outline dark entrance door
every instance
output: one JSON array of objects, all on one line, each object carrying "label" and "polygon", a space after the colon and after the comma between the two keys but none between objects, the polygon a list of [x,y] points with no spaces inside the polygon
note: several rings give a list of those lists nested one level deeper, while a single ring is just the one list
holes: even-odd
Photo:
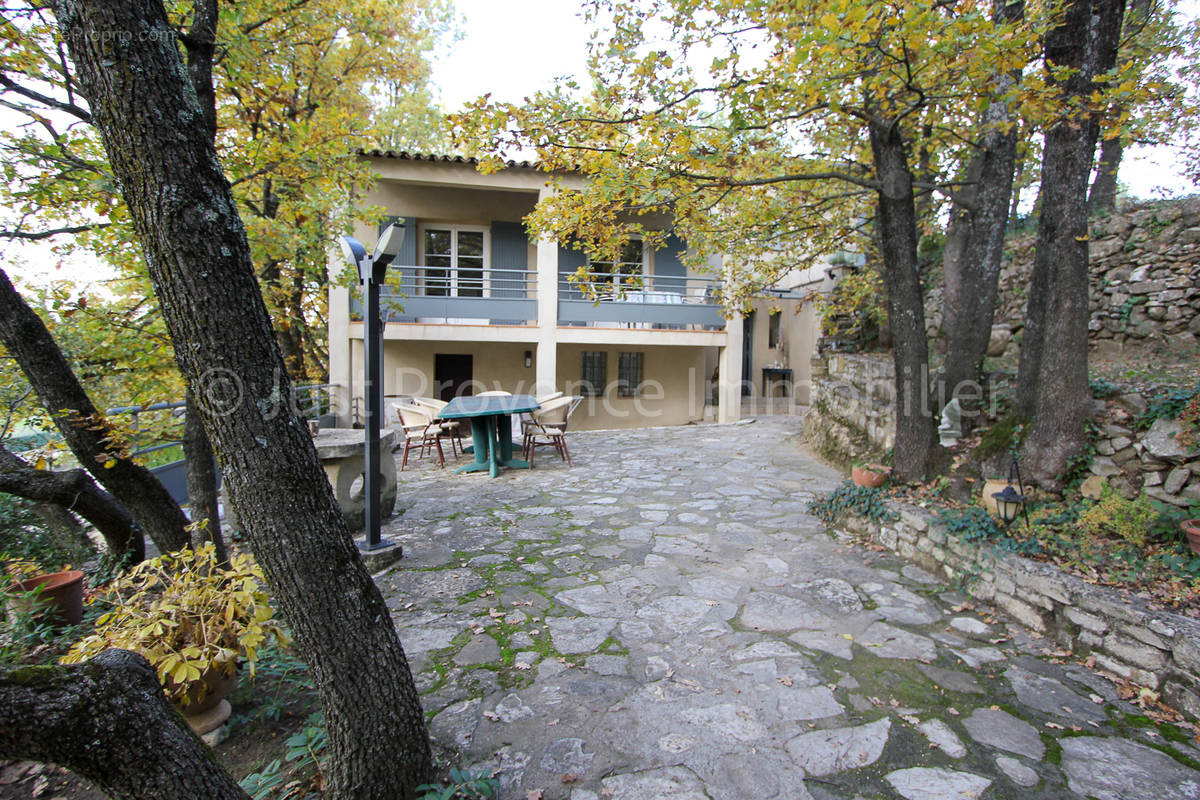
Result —
[{"label": "dark entrance door", "polygon": [[437,397],[445,402],[461,395],[472,395],[471,383],[473,371],[473,357],[469,354],[435,354],[434,375],[434,387]]},{"label": "dark entrance door", "polygon": [[743,319],[743,338],[741,380],[741,394],[745,396],[750,395],[753,387],[752,363],[753,347],[753,332],[755,312],[752,312]]}]

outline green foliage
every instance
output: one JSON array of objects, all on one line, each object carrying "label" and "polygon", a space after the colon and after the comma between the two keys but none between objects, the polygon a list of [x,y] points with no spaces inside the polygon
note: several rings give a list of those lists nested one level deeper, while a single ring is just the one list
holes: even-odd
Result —
[{"label": "green foliage", "polygon": [[1069,457],[1062,473],[1061,478],[1067,491],[1072,492],[1078,489],[1081,484],[1088,477],[1097,452],[1097,444],[1102,433],[1095,422],[1089,419],[1085,424],[1085,442],[1080,451]]},{"label": "green foliage", "polygon": [[305,662],[296,656],[290,648],[283,646],[271,639],[259,652],[256,672],[253,678],[254,683],[270,686],[272,690],[264,696],[245,714],[237,714],[231,718],[231,725],[246,725],[252,728],[264,722],[279,720],[289,704],[298,698],[314,696],[316,692],[312,676]]},{"label": "green foliage", "polygon": [[[321,756],[328,744],[327,730],[322,713],[318,711],[308,716],[303,727],[285,740],[285,754],[283,759],[274,759],[259,771],[247,775],[238,783],[255,800],[267,800],[274,797],[278,800],[291,800],[308,796],[305,786],[324,784]],[[293,779],[299,773],[309,779],[303,782]],[[284,761],[291,766],[284,772]]]},{"label": "green foliage", "polygon": [[1101,399],[1108,399],[1120,394],[1120,387],[1102,377],[1096,378],[1089,378],[1089,386],[1091,394],[1094,398]]},{"label": "green foliage", "polygon": [[499,782],[486,771],[473,772],[451,767],[449,774],[449,782],[437,784],[425,784],[415,788],[420,800],[485,800],[496,797],[499,790]]},{"label": "green foliage", "polygon": [[1128,322],[1135,307],[1146,302],[1146,296],[1142,295],[1137,295],[1127,298],[1118,309],[1118,318],[1123,322]]},{"label": "green foliage", "polygon": [[266,800],[271,797],[273,793],[283,785],[284,776],[281,772],[282,764],[281,760],[274,759],[258,772],[248,774],[240,780],[240,786],[255,800]]},{"label": "green foliage", "polygon": [[830,295],[819,299],[822,332],[828,335],[841,335],[865,342],[875,337],[879,329],[886,321],[886,296],[881,275],[876,267],[869,266],[851,272],[839,279]]},{"label": "green foliage", "polygon": [[8,561],[32,561],[44,566],[52,573],[68,564],[81,564],[93,555],[92,550],[58,536],[33,510],[34,502],[16,496],[0,493],[0,563]]},{"label": "green foliage", "polygon": [[884,521],[897,519],[898,515],[884,504],[888,495],[879,488],[857,486],[851,481],[846,481],[826,496],[812,501],[808,505],[808,510],[827,524],[834,524],[847,513],[863,516],[875,521]]},{"label": "green foliage", "polygon": [[1134,421],[1133,426],[1136,430],[1148,430],[1158,419],[1173,419],[1185,414],[1195,414],[1200,418],[1200,410],[1190,411],[1196,398],[1200,395],[1200,381],[1194,387],[1175,389],[1158,398]]},{"label": "green foliage", "polygon": [[1000,540],[1004,533],[994,517],[986,509],[976,506],[969,506],[959,509],[942,509],[937,518],[937,523],[944,526],[949,533],[965,541],[975,543]]},{"label": "green foliage", "polygon": [[1079,518],[1079,525],[1086,534],[1093,537],[1111,537],[1123,540],[1141,548],[1146,545],[1151,524],[1158,516],[1157,510],[1152,507],[1147,496],[1143,494],[1134,500],[1128,500],[1106,486],[1100,500],[1082,513]]}]

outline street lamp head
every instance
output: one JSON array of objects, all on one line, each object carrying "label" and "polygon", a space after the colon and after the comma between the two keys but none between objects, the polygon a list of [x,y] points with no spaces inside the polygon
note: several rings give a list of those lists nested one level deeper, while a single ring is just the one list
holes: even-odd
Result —
[{"label": "street lamp head", "polygon": [[394,224],[389,224],[380,237],[376,246],[373,258],[376,268],[383,268],[390,264],[400,252],[405,236],[405,229]]},{"label": "street lamp head", "polygon": [[355,268],[360,280],[363,280],[362,269],[367,256],[365,248],[358,240],[353,237],[344,235],[340,239],[341,248],[344,256]]}]

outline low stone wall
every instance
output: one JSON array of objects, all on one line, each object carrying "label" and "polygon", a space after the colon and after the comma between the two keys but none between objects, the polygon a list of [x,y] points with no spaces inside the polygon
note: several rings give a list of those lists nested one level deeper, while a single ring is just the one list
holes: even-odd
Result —
[{"label": "low stone wall", "polygon": [[894,365],[890,353],[880,354],[832,354],[814,360],[811,410],[806,420],[805,430],[809,443],[830,462],[845,464],[864,452],[892,450],[894,442],[896,420],[894,402]]},{"label": "low stone wall", "polygon": [[861,535],[961,585],[970,596],[1006,611],[1023,625],[1048,637],[1079,655],[1093,654],[1096,665],[1140,685],[1161,691],[1166,702],[1195,718],[1200,718],[1200,622],[1178,614],[1153,609],[1146,603],[1109,588],[1090,585],[1049,565],[996,551],[988,546],[968,543],[947,534],[927,510],[893,502],[888,505],[900,516],[897,521],[879,523],[860,516],[847,517],[839,527]]},{"label": "low stone wall", "polygon": [[[1157,500],[1181,507],[1200,502],[1200,447],[1185,447],[1179,440],[1182,425],[1174,419],[1158,419],[1148,431],[1135,431],[1126,425],[1111,423],[1103,425],[1091,469],[1095,482],[1104,480],[1125,497],[1132,499],[1142,492]],[[1127,396],[1118,399],[1117,404],[1134,404],[1125,414],[1138,411],[1136,403],[1145,403],[1136,396]]]}]

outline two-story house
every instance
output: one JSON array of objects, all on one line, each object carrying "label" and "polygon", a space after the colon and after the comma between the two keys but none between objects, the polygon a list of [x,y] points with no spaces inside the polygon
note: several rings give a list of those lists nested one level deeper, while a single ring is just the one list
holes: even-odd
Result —
[{"label": "two-story house", "polygon": [[[763,300],[752,321],[726,317],[716,299],[722,264],[702,274],[686,267],[681,256],[687,246],[674,235],[657,251],[634,240],[617,261],[588,262],[583,251],[527,236],[522,220],[551,188],[548,176],[527,163],[512,163],[494,174],[481,174],[470,159],[377,151],[364,154],[379,176],[365,202],[385,209],[385,221],[404,227],[403,248],[390,269],[394,287],[384,290],[384,397],[457,395],[495,389],[534,394],[561,391],[586,398],[571,421],[574,429],[686,424],[708,418],[730,423],[741,417],[743,391],[754,397],[762,393],[761,365],[792,366],[794,399],[804,401],[815,330],[811,307],[796,314],[798,291]],[[332,288],[329,297],[329,365],[340,425],[362,420],[362,322],[355,290]],[[376,227],[360,223],[353,234],[370,247],[377,235]],[[586,286],[567,279],[585,267]],[[579,177],[558,176],[569,185]],[[793,282],[802,287],[806,279],[800,274]]]}]

